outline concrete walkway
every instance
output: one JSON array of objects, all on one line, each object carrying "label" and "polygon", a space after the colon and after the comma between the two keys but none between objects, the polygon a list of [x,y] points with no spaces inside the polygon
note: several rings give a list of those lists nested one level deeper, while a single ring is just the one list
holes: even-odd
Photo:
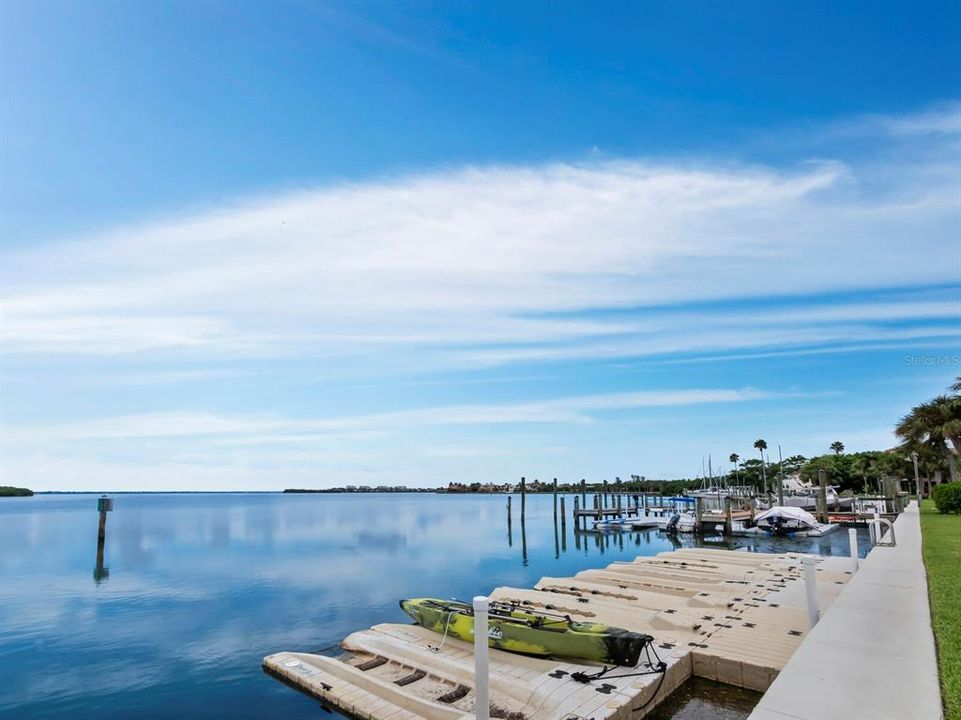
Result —
[{"label": "concrete walkway", "polygon": [[926,577],[922,560],[919,509],[913,502],[895,522],[896,547],[875,547],[863,562],[860,569],[794,654],[748,719],[752,720],[940,720],[942,713],[934,640],[931,628]]}]

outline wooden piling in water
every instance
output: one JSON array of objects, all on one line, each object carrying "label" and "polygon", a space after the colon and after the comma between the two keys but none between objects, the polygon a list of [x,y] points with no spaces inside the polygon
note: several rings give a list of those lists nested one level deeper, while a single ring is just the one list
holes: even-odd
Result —
[{"label": "wooden piling in water", "polygon": [[524,522],[526,506],[526,478],[522,476],[520,485],[521,503],[521,519],[522,523]]},{"label": "wooden piling in water", "polygon": [[98,544],[102,545],[105,540],[106,516],[106,511],[100,511],[99,515],[98,534]]},{"label": "wooden piling in water", "polygon": [[521,519],[521,529],[522,551],[522,563],[525,567],[528,562],[527,554],[526,531],[526,525],[523,513]]},{"label": "wooden piling in water", "polygon": [[104,495],[98,498],[98,510],[99,514],[98,527],[98,534],[96,560],[95,568],[93,573],[95,581],[99,582],[109,576],[109,570],[104,565],[104,555],[107,512],[113,511],[113,500]]},{"label": "wooden piling in water", "polygon": [[557,492],[558,484],[556,476],[553,480],[552,490],[553,492],[553,513],[555,526],[557,522],[558,510],[558,501]]},{"label": "wooden piling in water", "polygon": [[553,526],[555,546],[555,559],[559,559],[560,555],[560,551],[559,538],[557,517],[555,513],[554,519]]},{"label": "wooden piling in water", "polygon": [[725,537],[731,537],[732,531],[732,510],[731,499],[729,496],[724,498],[725,524]]},{"label": "wooden piling in water", "polygon": [[818,470],[819,492],[817,500],[818,521],[822,523],[827,523],[827,491],[826,473],[824,469]]}]

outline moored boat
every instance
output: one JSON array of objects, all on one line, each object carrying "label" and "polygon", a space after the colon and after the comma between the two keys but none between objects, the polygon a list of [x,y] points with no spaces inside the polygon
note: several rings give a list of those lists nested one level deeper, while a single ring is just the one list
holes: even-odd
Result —
[{"label": "moored boat", "polygon": [[775,506],[755,516],[754,521],[758,527],[775,535],[786,535],[801,531],[817,530],[818,522],[813,515],[799,508],[786,506]]},{"label": "moored boat", "polygon": [[[637,664],[641,651],[653,640],[650,636],[598,623],[573,622],[568,616],[535,611],[518,605],[492,602],[489,611],[488,645],[503,650],[537,656],[558,656],[632,667]],[[468,603],[428,598],[400,600],[400,607],[418,624],[446,636],[450,635],[469,642],[474,640],[474,620],[472,607]]]}]

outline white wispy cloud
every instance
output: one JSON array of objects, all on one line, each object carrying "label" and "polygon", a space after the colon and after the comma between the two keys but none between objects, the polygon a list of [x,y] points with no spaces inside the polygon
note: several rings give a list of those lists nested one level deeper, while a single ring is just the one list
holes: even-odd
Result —
[{"label": "white wispy cloud", "polygon": [[784,396],[752,388],[736,389],[695,389],[607,393],[554,398],[536,402],[454,405],[332,418],[294,419],[262,415],[185,412],[147,413],[68,423],[60,423],[20,428],[5,435],[4,441],[22,444],[53,439],[57,442],[201,437],[206,442],[218,438],[239,438],[253,444],[295,441],[309,443],[321,436],[340,436],[383,432],[400,428],[459,425],[546,423],[590,423],[595,412],[627,409],[754,401]]},{"label": "white wispy cloud", "polygon": [[[175,351],[190,356],[244,357],[252,355],[334,356],[367,352],[373,346],[568,343],[634,335],[642,340],[655,323],[640,312],[629,318],[570,317],[570,313],[732,298],[752,298],[957,281],[959,257],[956,239],[961,223],[956,190],[961,171],[926,151],[911,155],[917,135],[956,142],[953,114],[935,111],[875,124],[912,137],[912,145],[887,174],[853,160],[810,163],[788,168],[632,161],[523,167],[476,167],[284,194],[182,217],[134,226],[7,256],[2,273],[3,345],[7,353],[108,355]],[[899,317],[945,318],[946,303],[881,302],[840,309],[797,310],[807,323]],[[764,323],[765,314],[741,313],[741,322]],[[790,313],[767,314],[768,322],[792,322]],[[653,343],[669,353],[671,342]]]},{"label": "white wispy cloud", "polygon": [[[507,380],[486,368],[528,362],[559,364],[514,376],[574,378],[573,363],[635,358],[666,363],[949,346],[960,338],[961,126],[956,103],[901,117],[868,116],[817,131],[803,160],[787,165],[631,159],[522,166],[467,167],[275,194],[9,252],[0,265],[0,342],[4,356],[4,382],[22,405],[6,402],[2,444],[4,482],[42,487],[258,488],[353,482],[435,484],[443,477],[512,477],[522,462],[555,463],[559,452],[588,475],[598,467],[630,468],[641,451],[668,468],[667,455],[687,452],[692,412],[660,413],[655,408],[715,407],[719,425],[737,407],[753,411],[752,401],[779,400],[791,434],[804,432],[790,412],[795,399],[756,389],[650,390],[693,384],[664,377],[639,378],[640,393],[588,373],[573,380],[582,393],[537,400],[521,381],[486,396],[487,384]],[[604,433],[628,414],[635,420],[673,417],[645,438]],[[72,422],[44,423],[44,408],[68,407]],[[404,392],[381,397],[376,388],[400,377]],[[735,450],[735,428],[713,426]],[[362,398],[353,414],[344,377]],[[776,379],[751,377],[734,382],[777,385]],[[821,416],[805,421],[820,433]],[[336,384],[337,398],[320,395]]]},{"label": "white wispy cloud", "polygon": [[[249,488],[331,485],[336,483],[424,485],[426,472],[439,477],[454,472],[464,478],[464,458],[488,461],[495,457],[510,467],[530,462],[532,452],[543,458],[567,452],[557,439],[535,438],[536,452],[531,448],[532,437],[511,439],[511,432],[496,436],[486,431],[499,427],[586,428],[607,414],[642,409],[742,404],[800,396],[749,388],[718,388],[602,393],[557,397],[531,402],[450,405],[379,413],[320,418],[290,418],[275,414],[178,412],[147,413],[10,428],[0,436],[0,484],[15,484],[28,476],[35,487],[124,489],[130,487],[190,490],[220,487]],[[474,434],[452,440],[446,433],[455,428],[474,428]],[[469,471],[479,479],[489,472],[478,465]]]}]

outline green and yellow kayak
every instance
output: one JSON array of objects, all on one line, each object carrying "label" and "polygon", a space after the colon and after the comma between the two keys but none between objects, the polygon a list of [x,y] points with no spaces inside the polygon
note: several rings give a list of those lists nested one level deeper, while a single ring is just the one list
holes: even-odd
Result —
[{"label": "green and yellow kayak", "polygon": [[[551,655],[633,667],[637,664],[641,651],[652,640],[650,636],[598,623],[575,622],[566,616],[539,612],[517,605],[491,602],[489,612],[489,646],[508,651],[539,656]],[[428,598],[401,600],[399,605],[416,623],[436,632],[470,642],[474,641],[474,620],[472,607],[468,603]]]}]

